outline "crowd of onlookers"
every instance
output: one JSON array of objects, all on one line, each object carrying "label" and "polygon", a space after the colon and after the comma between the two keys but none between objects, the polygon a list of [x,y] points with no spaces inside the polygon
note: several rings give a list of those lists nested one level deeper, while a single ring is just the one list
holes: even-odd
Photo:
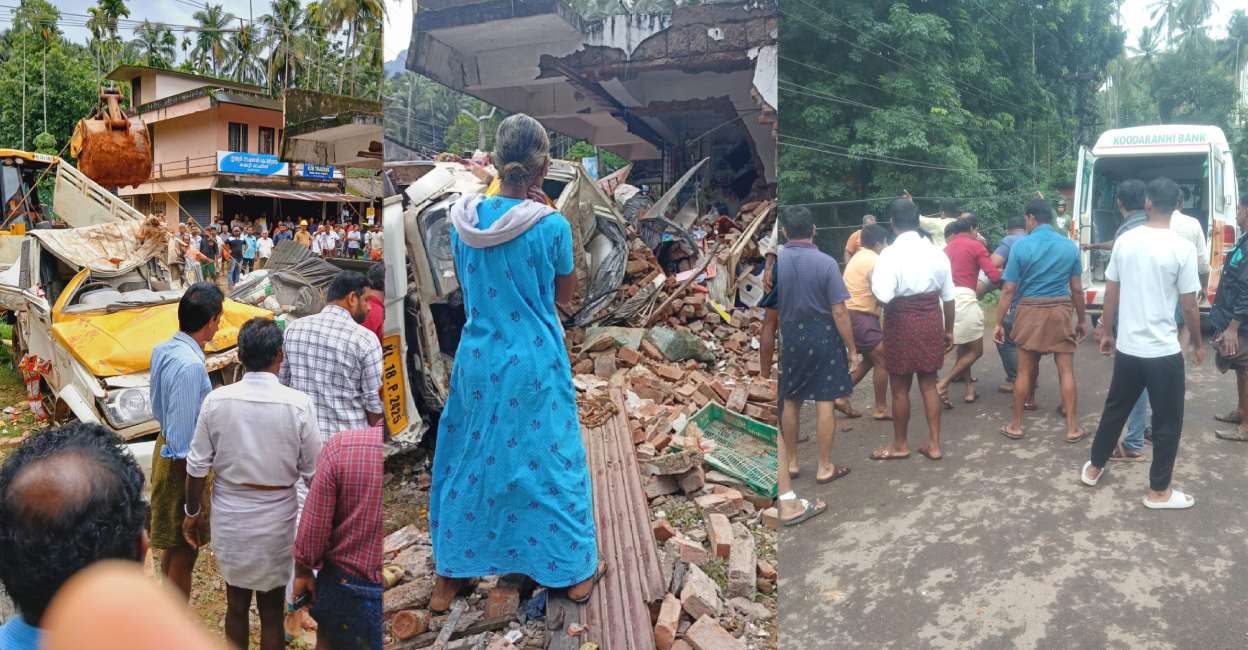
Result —
[{"label": "crowd of onlookers", "polygon": [[383,234],[380,226],[330,220],[270,221],[264,214],[251,221],[239,213],[228,223],[220,214],[209,226],[202,226],[192,218],[178,226],[171,261],[175,271],[184,275],[187,285],[206,280],[231,289],[246,273],[265,268],[276,247],[284,241],[291,240],[318,256],[381,261],[383,253]]},{"label": "crowd of onlookers", "polygon": [[[0,466],[0,581],[20,614],[0,626],[0,650],[66,647],[65,625],[59,638],[53,623],[63,587],[90,565],[106,559],[129,561],[110,580],[116,590],[135,590],[123,584],[151,548],[166,582],[177,590],[141,603],[145,611],[177,612],[167,602],[213,586],[196,584],[192,577],[202,547],[211,544],[215,563],[226,587],[225,635],[234,647],[248,648],[252,602],[260,619],[260,647],[265,650],[285,648],[287,636],[316,625],[318,649],[381,648],[382,458],[381,346],[380,342],[382,265],[374,264],[368,275],[342,270],[328,285],[324,310],[291,322],[284,330],[270,318],[252,318],[237,334],[238,359],[246,372],[236,384],[220,385],[205,366],[205,347],[215,338],[224,310],[225,295],[216,283],[190,285],[178,304],[179,331],[153,350],[150,366],[150,407],[160,427],[151,467],[150,500],[143,497],[145,475],[120,437],[98,424],[76,423],[31,435]],[[162,647],[186,647],[181,638],[196,636],[193,629],[181,629]],[[160,621],[164,628],[189,627],[181,617]]]}]

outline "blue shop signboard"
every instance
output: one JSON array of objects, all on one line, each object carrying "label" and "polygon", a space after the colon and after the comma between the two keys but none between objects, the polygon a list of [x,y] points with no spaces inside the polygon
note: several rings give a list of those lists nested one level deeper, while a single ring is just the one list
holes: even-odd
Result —
[{"label": "blue shop signboard", "polygon": [[321,165],[304,163],[302,166],[302,176],[306,178],[328,180],[335,178],[335,167],[332,165]]},{"label": "blue shop signboard", "polygon": [[225,173],[272,176],[285,176],[289,175],[288,163],[282,161],[275,155],[254,153],[217,151],[218,171]]}]

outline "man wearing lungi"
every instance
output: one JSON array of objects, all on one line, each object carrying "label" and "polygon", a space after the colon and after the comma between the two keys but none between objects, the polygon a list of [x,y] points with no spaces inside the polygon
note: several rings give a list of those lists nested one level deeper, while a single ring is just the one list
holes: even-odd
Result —
[{"label": "man wearing lungi", "polygon": [[1218,370],[1223,373],[1231,369],[1235,371],[1238,399],[1236,409],[1224,414],[1215,415],[1215,419],[1238,426],[1227,431],[1219,430],[1215,431],[1216,436],[1221,439],[1244,442],[1248,440],[1248,360],[1248,316],[1248,234],[1248,195],[1242,195],[1237,206],[1237,221],[1243,234],[1233,249],[1226,254],[1220,281],[1210,313],[1210,318],[1217,332],[1213,340],[1217,353],[1215,360]]},{"label": "man wearing lungi", "polygon": [[[818,465],[816,479],[817,483],[827,483],[848,475],[850,468],[832,464],[832,449],[836,425],[834,400],[851,395],[850,364],[857,356],[849,313],[844,304],[849,297],[836,261],[816,248],[813,242],[814,222],[810,210],[796,205],[785,209],[782,219],[786,243],[779,252],[773,280],[781,333],[779,392],[781,407],[782,436],[777,457],[788,460],[797,443],[800,409],[804,401],[816,401],[817,412]],[[779,517],[786,526],[796,525],[822,512],[827,504],[797,498],[790,488],[792,464],[782,461],[779,473]]]},{"label": "man wearing lungi", "polygon": [[1032,199],[1025,209],[1025,223],[1029,234],[1012,245],[1003,278],[1004,286],[998,307],[994,339],[999,345],[1005,341],[1004,319],[1011,305],[1017,302],[1011,336],[1019,350],[1018,376],[1014,384],[1012,421],[999,429],[1003,435],[1014,440],[1022,439],[1022,415],[1025,403],[1032,392],[1040,357],[1045,354],[1054,353],[1060,381],[1062,407],[1067,426],[1066,442],[1076,443],[1088,434],[1077,423],[1076,384],[1074,373],[1074,355],[1077,345],[1087,334],[1084,299],[1081,283],[1082,268],[1078,245],[1051,227],[1052,212],[1044,199]]},{"label": "man wearing lungi", "polygon": [[844,281],[850,297],[844,304],[849,311],[855,345],[863,355],[863,360],[850,376],[854,387],[873,370],[874,407],[872,413],[874,420],[891,420],[887,400],[888,376],[884,361],[883,333],[879,313],[879,304],[871,290],[871,278],[880,252],[888,245],[888,232],[884,227],[871,223],[862,229],[860,249],[853,256],[844,270]]},{"label": "man wearing lungi", "polygon": [[[178,310],[179,331],[170,339],[154,348],[150,362],[150,397],[153,414],[161,426],[153,454],[151,477],[151,547],[161,552],[161,572],[189,600],[192,587],[192,574],[199,550],[187,544],[182,531],[187,509],[185,489],[187,462],[202,402],[213,388],[205,364],[204,347],[215,338],[223,311],[224,294],[216,284],[200,283],[188,288],[179,301]],[[201,520],[200,541],[207,543],[210,533],[205,520]]]},{"label": "man wearing lungi", "polygon": [[283,621],[285,587],[292,577],[299,504],[295,484],[312,480],[321,446],[316,408],[311,396],[280,384],[276,375],[283,362],[283,334],[278,325],[269,319],[255,318],[245,323],[238,333],[238,356],[247,372],[240,381],[214,390],[204,400],[186,464],[186,517],[183,524],[184,539],[195,549],[201,545],[197,525],[202,515],[203,495],[210,470],[214,473],[211,501],[212,544],[217,565],[226,586],[225,636],[238,648],[248,647],[250,607],[254,593],[260,620],[260,649],[277,650],[285,647]]},{"label": "man wearing lungi", "polygon": [[1149,474],[1149,489],[1142,502],[1150,509],[1182,509],[1194,506],[1194,498],[1172,487],[1172,475],[1182,429],[1185,393],[1185,362],[1178,337],[1174,305],[1179,302],[1190,337],[1195,365],[1203,363],[1197,294],[1201,290],[1195,246],[1169,227],[1181,191],[1175,182],[1162,176],[1148,183],[1146,205],[1147,223],[1116,238],[1113,254],[1106,269],[1106,293],[1100,349],[1103,355],[1115,355],[1112,377],[1104,409],[1091,450],[1091,459],[1083,465],[1080,478],[1089,487],[1099,483],[1131,410],[1146,388],[1153,406],[1153,458]]},{"label": "man wearing lungi", "polygon": [[888,206],[887,215],[897,235],[893,244],[881,252],[872,275],[872,291],[878,300],[885,304],[883,326],[884,362],[889,373],[893,404],[894,440],[892,444],[873,450],[871,457],[874,461],[907,458],[910,454],[907,437],[910,412],[910,389],[917,374],[929,431],[929,441],[917,451],[932,460],[941,460],[940,435],[941,407],[937,390],[937,382],[944,355],[953,346],[954,310],[954,287],[949,260],[939,248],[919,235],[919,214],[916,204],[902,197]]},{"label": "man wearing lungi", "polygon": [[950,237],[944,251],[950,262],[954,286],[955,308],[954,340],[957,350],[955,365],[950,373],[938,382],[938,393],[945,408],[954,408],[948,397],[949,384],[957,377],[966,375],[964,403],[973,403],[979,398],[970,379],[972,366],[983,354],[984,314],[978,300],[977,286],[980,272],[984,273],[994,286],[1001,281],[1001,272],[992,262],[986,247],[979,239],[977,216],[969,213],[949,227]]}]

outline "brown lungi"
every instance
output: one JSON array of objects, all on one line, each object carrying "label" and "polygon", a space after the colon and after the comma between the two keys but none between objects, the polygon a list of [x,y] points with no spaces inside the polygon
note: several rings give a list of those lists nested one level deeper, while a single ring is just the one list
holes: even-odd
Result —
[{"label": "brown lungi", "polygon": [[1061,297],[1041,297],[1023,298],[1019,301],[1011,334],[1011,338],[1019,348],[1032,353],[1075,353],[1077,345],[1073,320],[1073,306],[1069,296]]},{"label": "brown lungi", "polygon": [[886,368],[890,374],[902,375],[911,374],[929,374],[938,372],[943,363],[945,348],[943,308],[938,293],[932,292],[913,296],[896,297],[886,305],[883,326],[884,360]]}]

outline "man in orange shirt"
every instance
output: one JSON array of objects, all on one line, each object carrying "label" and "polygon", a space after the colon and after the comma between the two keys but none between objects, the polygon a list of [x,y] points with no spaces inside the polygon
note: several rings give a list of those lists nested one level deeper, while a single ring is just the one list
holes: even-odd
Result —
[{"label": "man in orange shirt", "polygon": [[876,223],[876,216],[869,214],[863,216],[862,222],[863,228],[856,231],[850,236],[846,244],[844,254],[844,263],[847,265],[855,254],[863,248],[862,243],[862,235],[865,228]]},{"label": "man in orange shirt", "polygon": [[867,224],[861,231],[861,248],[852,257],[844,270],[843,279],[850,296],[845,305],[849,311],[855,344],[863,356],[863,360],[850,375],[854,387],[873,369],[874,407],[872,413],[875,420],[891,420],[887,402],[888,376],[883,359],[883,334],[879,314],[879,304],[871,290],[871,275],[880,251],[886,247],[888,242],[888,231],[876,224]]}]

